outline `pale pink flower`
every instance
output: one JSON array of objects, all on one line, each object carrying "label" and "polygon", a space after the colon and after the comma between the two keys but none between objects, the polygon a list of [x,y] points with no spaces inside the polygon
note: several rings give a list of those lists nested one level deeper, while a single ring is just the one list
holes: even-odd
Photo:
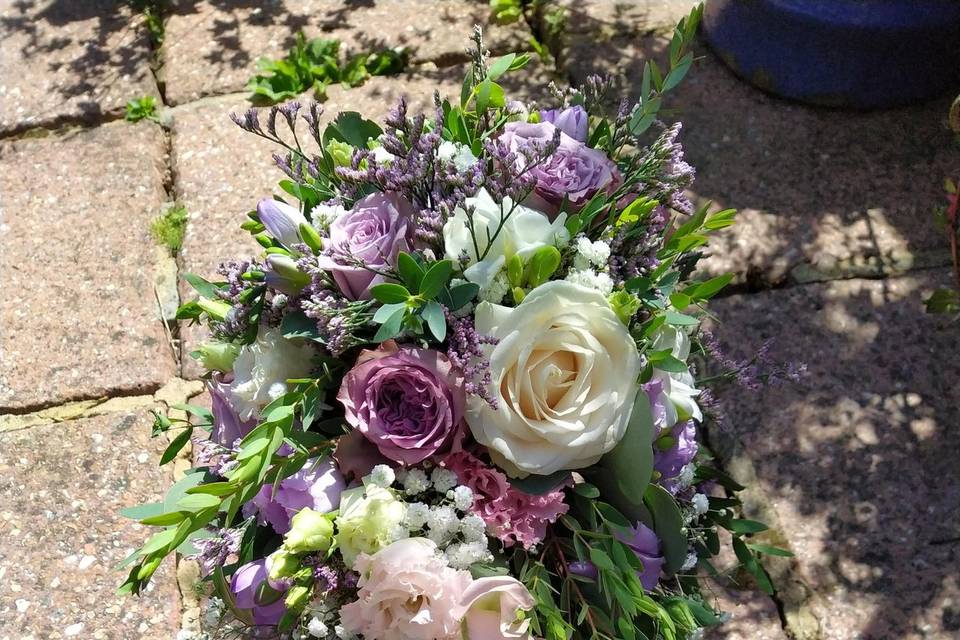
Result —
[{"label": "pale pink flower", "polygon": [[422,538],[408,538],[393,543],[372,555],[360,554],[353,567],[360,573],[358,599],[340,608],[341,621],[346,630],[375,640],[454,640],[460,638],[460,607],[465,591],[472,581],[469,572],[451,569],[438,553],[437,547],[432,541]]},{"label": "pale pink flower", "polygon": [[496,576],[477,579],[465,590],[461,602],[461,614],[466,635],[471,640],[529,640],[531,636],[528,630],[530,620],[521,618],[520,611],[530,611],[535,605],[535,600],[524,585],[511,576]]}]

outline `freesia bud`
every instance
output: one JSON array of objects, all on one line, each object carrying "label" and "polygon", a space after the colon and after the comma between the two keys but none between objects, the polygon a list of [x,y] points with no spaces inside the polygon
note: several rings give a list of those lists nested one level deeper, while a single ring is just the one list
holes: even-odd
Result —
[{"label": "freesia bud", "polygon": [[287,593],[285,603],[287,609],[295,611],[303,608],[307,603],[310,597],[311,592],[309,587],[300,585],[295,585]]},{"label": "freesia bud", "polygon": [[310,276],[298,269],[295,261],[288,256],[277,254],[269,254],[266,259],[268,269],[265,273],[267,284],[272,287],[290,295],[295,295],[310,283]]},{"label": "freesia bud", "polygon": [[260,220],[271,236],[288,248],[301,242],[299,231],[300,225],[308,223],[298,208],[279,201],[267,198],[260,201],[257,206],[257,210]]},{"label": "freesia bud", "polygon": [[294,553],[305,553],[317,551],[324,552],[330,548],[334,531],[332,522],[323,514],[308,508],[304,508],[292,517],[291,524],[291,529],[285,534],[283,546],[287,551]]},{"label": "freesia bud", "polygon": [[207,371],[216,371],[227,372],[232,371],[234,362],[239,352],[239,346],[231,343],[215,342],[201,344],[196,353],[196,357]]}]

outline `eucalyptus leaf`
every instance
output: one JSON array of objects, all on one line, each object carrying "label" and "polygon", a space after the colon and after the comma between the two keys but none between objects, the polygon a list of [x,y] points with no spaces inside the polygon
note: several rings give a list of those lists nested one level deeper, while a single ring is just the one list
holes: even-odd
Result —
[{"label": "eucalyptus leaf", "polygon": [[676,501],[668,492],[658,485],[650,484],[645,491],[644,500],[654,518],[654,529],[661,541],[667,571],[673,573],[679,570],[686,560],[687,552],[687,539],[683,532],[683,526],[684,520]]}]

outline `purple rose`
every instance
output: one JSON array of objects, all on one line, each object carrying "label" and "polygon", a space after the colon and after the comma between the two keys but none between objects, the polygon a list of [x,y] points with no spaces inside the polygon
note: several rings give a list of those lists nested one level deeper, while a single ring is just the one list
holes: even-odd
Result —
[{"label": "purple rose", "polygon": [[268,580],[268,571],[265,558],[240,566],[231,578],[231,590],[233,594],[238,608],[251,611],[254,624],[275,626],[287,610],[284,601],[284,590],[276,589],[281,585],[270,583],[261,588],[261,584]]},{"label": "purple rose", "polygon": [[284,534],[290,530],[290,522],[293,516],[302,509],[308,507],[321,513],[327,513],[339,507],[341,493],[346,487],[345,480],[330,458],[311,460],[298,472],[281,481],[275,492],[271,483],[263,486],[250,502],[244,505],[243,514],[248,517],[256,513],[261,524],[270,524],[277,533]]},{"label": "purple rose", "polygon": [[[583,207],[595,194],[602,190],[612,191],[619,185],[621,178],[617,167],[604,153],[591,148],[561,131],[559,147],[552,155],[531,169],[529,174],[536,180],[534,195],[539,196],[531,204],[541,208],[554,215],[565,197],[572,210],[576,211]],[[553,138],[557,127],[549,122],[534,123],[512,122],[506,124],[499,140],[511,151],[518,152],[526,148],[528,142],[549,143]],[[520,156],[518,166],[526,161]]]},{"label": "purple rose", "polygon": [[638,522],[635,527],[627,529],[624,533],[616,533],[617,538],[631,549],[643,565],[643,569],[637,574],[645,590],[649,591],[656,587],[664,561],[660,548],[660,542],[654,531],[643,524]]},{"label": "purple rose", "polygon": [[552,123],[557,128],[570,137],[580,142],[586,142],[588,134],[588,115],[586,110],[581,106],[577,105],[563,109],[557,109],[541,110],[540,115],[541,121]]},{"label": "purple rose", "polygon": [[354,366],[345,376],[337,397],[345,408],[345,420],[377,447],[383,456],[405,465],[415,464],[435,454],[450,452],[459,448],[465,401],[462,376],[454,369],[446,356],[434,350],[399,347],[394,341],[386,341],[375,351],[363,350]]},{"label": "purple rose", "polygon": [[[230,401],[230,380],[215,373],[212,380],[207,385],[211,400],[211,409],[213,416],[213,424],[211,432],[211,440],[228,449],[232,448],[236,441],[246,436],[257,424],[257,419],[241,420]],[[232,375],[228,377],[232,379]]]},{"label": "purple rose", "polygon": [[369,269],[382,270],[395,266],[398,254],[402,251],[408,252],[412,244],[414,211],[412,205],[397,193],[374,193],[356,202],[352,209],[342,214],[331,224],[325,252],[319,259],[320,267],[330,272],[344,296],[351,300],[370,299],[369,288],[384,281],[384,277]]}]

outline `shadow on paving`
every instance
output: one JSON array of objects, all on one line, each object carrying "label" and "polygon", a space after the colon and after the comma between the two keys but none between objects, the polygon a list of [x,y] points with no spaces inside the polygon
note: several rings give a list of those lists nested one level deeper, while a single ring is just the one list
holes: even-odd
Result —
[{"label": "shadow on paving", "polygon": [[943,271],[887,280],[849,280],[732,297],[717,301],[712,309],[722,321],[717,333],[735,359],[749,359],[767,338],[774,340],[771,353],[775,360],[807,363],[810,372],[803,382],[753,393],[731,386],[721,393],[732,433],[757,472],[756,485],[770,501],[784,535],[797,556],[796,575],[816,592],[806,604],[819,620],[821,638],[948,638],[960,631],[960,577],[956,571],[960,557],[960,434],[957,430],[960,366],[957,358],[956,327],[939,330],[940,318],[923,315],[922,298],[932,287],[947,285],[950,275]]},{"label": "shadow on paving", "polygon": [[[946,126],[951,95],[920,105],[883,111],[853,112],[805,106],[770,96],[740,81],[701,40],[692,47],[698,57],[681,86],[664,96],[663,121],[683,121],[682,141],[688,162],[698,170],[693,190],[699,198],[740,210],[739,225],[712,245],[716,255],[704,265],[712,272],[735,271],[739,280],[755,287],[849,276],[876,276],[917,266],[947,265],[946,240],[933,221],[932,209],[944,204],[943,179],[960,171],[960,140]],[[595,73],[615,76],[619,93],[637,98],[644,61],[651,57],[666,68],[670,27],[645,28],[645,24],[666,24],[664,16],[632,8],[628,19],[615,16],[600,21],[572,6],[570,43],[561,59],[575,84]]]},{"label": "shadow on paving", "polygon": [[[20,53],[24,60],[48,59],[44,66],[30,69],[33,73],[63,74],[65,66],[69,73],[67,81],[57,83],[54,89],[64,100],[81,97],[88,98],[76,104],[86,119],[94,120],[103,115],[103,105],[94,97],[113,85],[120,85],[125,77],[139,77],[149,65],[151,52],[144,44],[144,28],[140,20],[132,18],[130,3],[117,0],[55,0],[39,3],[26,0],[14,0],[0,17],[0,33],[15,35],[21,40]],[[39,121],[58,115],[54,111],[57,107],[49,107],[47,113],[29,114]],[[95,22],[92,29],[72,30],[73,24]],[[57,53],[63,50],[79,52],[66,62]],[[79,33],[90,33],[92,37],[80,37]]]}]

